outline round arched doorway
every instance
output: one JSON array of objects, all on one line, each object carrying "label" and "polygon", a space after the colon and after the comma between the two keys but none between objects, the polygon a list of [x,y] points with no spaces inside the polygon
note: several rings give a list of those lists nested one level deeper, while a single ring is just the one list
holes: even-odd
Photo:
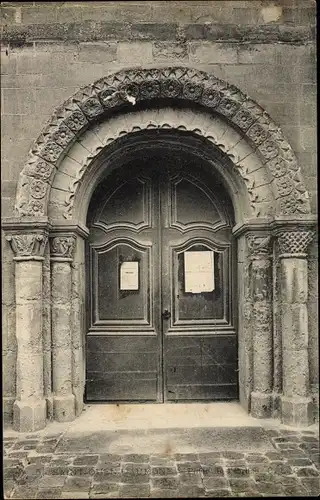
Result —
[{"label": "round arched doorway", "polygon": [[[158,295],[157,316],[160,325],[160,313],[171,314],[161,332],[175,326],[174,321],[198,322],[196,317],[182,319],[175,313],[194,309],[181,309],[178,301],[173,309],[172,290],[175,295],[191,294],[187,300],[203,300],[194,310],[207,310],[210,333],[223,329],[212,309],[213,301],[185,289],[185,256],[189,252],[205,252],[212,269],[210,287],[218,285],[222,295],[227,289],[223,280],[234,263],[236,268],[228,285],[227,305],[233,300],[236,312],[222,319],[231,336],[238,335],[239,400],[242,406],[256,417],[280,417],[286,424],[305,425],[312,421],[308,360],[307,293],[307,248],[313,237],[314,218],[310,213],[309,198],[292,148],[264,110],[234,87],[206,73],[188,68],[144,69],[121,71],[84,88],[59,107],[33,146],[19,180],[16,199],[16,215],[2,223],[15,256],[16,280],[17,396],[13,406],[15,429],[26,432],[42,428],[48,418],[64,421],[72,420],[82,412],[85,389],[85,346],[88,330],[86,300],[86,242],[90,234],[87,224],[88,210],[100,184],[116,192],[116,167],[131,166],[141,157],[135,155],[152,147],[143,161],[155,154],[155,136],[163,143],[156,156],[158,162],[175,154],[186,167],[180,174],[185,176],[176,189],[182,195],[183,217],[170,210],[171,226],[163,230],[163,236],[153,240],[165,256],[171,244],[171,251],[155,269],[165,279],[167,292],[153,285],[154,296]],[[130,244],[142,261],[147,245],[138,239],[147,230],[143,218],[131,220],[123,241]],[[158,167],[150,182],[157,185],[148,194],[156,197],[163,183],[172,191],[174,180],[166,170],[162,183]],[[200,203],[189,203],[192,189],[207,207],[206,215],[195,221],[191,205],[200,210]],[[234,244],[236,256],[222,276],[226,259],[218,260]],[[136,298],[141,284],[138,260],[138,290],[119,290],[121,283],[117,279],[117,291]],[[105,228],[104,250],[111,250],[109,237],[116,228]],[[218,214],[214,220],[228,224],[225,228],[212,227],[213,206]],[[163,383],[153,382],[159,401],[164,395]],[[149,212],[149,216],[163,221],[166,212]],[[144,184],[136,178],[136,185],[129,190],[129,194]],[[120,219],[112,221],[121,229],[125,231]],[[229,231],[229,239],[222,240],[223,230]],[[118,201],[114,206],[114,215],[119,215]],[[138,322],[148,318],[142,310]],[[147,164],[142,176],[149,177]],[[179,334],[173,333],[170,338],[179,340]],[[159,369],[154,380],[161,379]],[[164,148],[171,141],[169,153]],[[112,321],[105,314],[102,321]],[[172,196],[167,205],[174,206]],[[200,293],[217,293],[216,289]],[[126,206],[127,214],[135,212]],[[215,181],[222,187],[217,191]],[[163,356],[163,350],[155,356]]]},{"label": "round arched doorway", "polygon": [[222,179],[213,164],[223,160],[206,142],[190,134],[180,132],[151,131],[135,134],[119,141],[103,177],[94,193],[88,210],[87,271],[86,401],[146,401],[150,402],[209,401],[238,398],[238,363],[236,293],[236,250],[232,230],[234,223],[233,206]]}]

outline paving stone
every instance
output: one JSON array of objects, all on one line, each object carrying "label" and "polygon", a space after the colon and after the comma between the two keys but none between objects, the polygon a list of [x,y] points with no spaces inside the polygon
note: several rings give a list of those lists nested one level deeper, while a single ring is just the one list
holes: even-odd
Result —
[{"label": "paving stone", "polygon": [[294,450],[299,448],[299,444],[297,443],[279,443],[278,445],[277,443],[277,448],[281,449],[282,450]]},{"label": "paving stone", "polygon": [[15,482],[12,480],[5,480],[3,486],[4,487],[3,490],[4,496],[5,498],[9,498],[13,491],[15,487]]},{"label": "paving stone", "polygon": [[299,479],[295,476],[275,476],[271,475],[271,480],[278,483],[279,484],[287,486],[294,486],[299,484]]},{"label": "paving stone", "polygon": [[222,488],[220,489],[216,489],[206,490],[206,496],[210,498],[229,497],[231,496],[231,490],[226,488]]},{"label": "paving stone", "polygon": [[238,492],[243,492],[254,488],[255,486],[255,482],[251,479],[230,479],[229,482],[230,487],[233,491]]},{"label": "paving stone", "polygon": [[178,489],[177,495],[178,499],[180,497],[185,498],[183,497],[190,498],[195,498],[205,496],[205,491],[203,487],[190,485],[181,485]]},{"label": "paving stone", "polygon": [[266,429],[265,431],[268,435],[270,437],[276,437],[280,435],[280,432],[278,430],[270,429]]},{"label": "paving stone", "polygon": [[150,495],[150,486],[148,485],[140,485],[135,487],[130,485],[124,485],[120,487],[119,496],[119,497],[130,498],[136,498],[149,497]]},{"label": "paving stone", "polygon": [[225,451],[227,452],[222,452],[222,457],[228,460],[238,460],[246,458],[244,453],[237,452]]},{"label": "paving stone", "polygon": [[242,477],[249,476],[250,472],[250,471],[248,468],[244,467],[227,467],[226,470],[227,476],[232,477]]},{"label": "paving stone", "polygon": [[175,461],[171,460],[170,458],[154,457],[150,457],[150,465],[154,466],[158,466],[171,467],[175,466]]},{"label": "paving stone", "polygon": [[247,467],[247,461],[243,459],[241,460],[225,460],[224,465],[227,467],[241,467],[239,468]]},{"label": "paving stone", "polygon": [[202,476],[200,472],[193,472],[189,473],[182,473],[178,475],[178,478],[180,482],[180,484],[192,484],[202,486]]},{"label": "paving stone", "polygon": [[52,459],[52,455],[36,455],[30,456],[30,454],[27,458],[28,463],[31,464],[35,463],[36,464],[42,464],[44,465],[49,463]]},{"label": "paving stone", "polygon": [[259,493],[264,493],[269,495],[272,494],[282,493],[283,489],[282,486],[276,483],[272,482],[260,482],[256,484],[256,488]]},{"label": "paving stone", "polygon": [[248,454],[246,457],[246,461],[249,463],[266,463],[269,461],[267,457],[262,455],[254,454]]},{"label": "paving stone", "polygon": [[297,476],[302,477],[312,477],[319,476],[319,472],[313,467],[299,467],[296,472]]},{"label": "paving stone", "polygon": [[17,458],[4,458],[3,462],[3,466],[6,467],[8,467],[17,466],[21,464],[21,460],[20,460]]},{"label": "paving stone", "polygon": [[319,439],[313,436],[304,436],[302,441],[305,442],[310,442],[319,444]]},{"label": "paving stone", "polygon": [[228,486],[228,480],[224,478],[210,477],[208,478],[204,478],[203,480],[203,484],[205,488],[210,490],[213,489],[213,490],[218,489],[224,488]]},{"label": "paving stone", "polygon": [[179,485],[179,481],[178,477],[152,477],[151,480],[151,484],[152,488],[165,489],[176,489]]},{"label": "paving stone", "polygon": [[222,467],[218,465],[202,465],[201,468],[202,471],[204,476],[206,477],[211,476],[224,476],[224,471]]},{"label": "paving stone", "polygon": [[268,465],[268,470],[273,473],[279,475],[289,475],[293,473],[293,469],[287,464],[276,463],[274,464],[272,463]]},{"label": "paving stone", "polygon": [[320,486],[320,479],[318,478],[301,478],[301,483],[304,488],[309,492],[309,494],[316,496],[319,496]]},{"label": "paving stone", "polygon": [[102,470],[98,470],[100,471],[95,471],[94,476],[93,475],[94,482],[100,482],[119,483],[121,480],[121,476],[120,471],[113,472]]},{"label": "paving stone", "polygon": [[[37,486],[35,487],[19,486],[14,489],[13,495],[12,493],[11,498],[22,499],[35,499],[38,491],[38,487]],[[9,497],[4,497],[7,498]]]},{"label": "paving stone", "polygon": [[104,463],[114,463],[114,462],[118,463],[121,461],[122,457],[121,455],[115,454],[101,454],[99,457],[99,462]]},{"label": "paving stone", "polygon": [[19,466],[7,467],[5,470],[4,468],[3,479],[7,480],[8,479],[18,480],[17,479],[21,474],[23,470],[23,468],[21,465],[17,465]]},{"label": "paving stone", "polygon": [[177,473],[177,469],[176,467],[160,466],[151,466],[151,475],[154,476],[159,476],[176,475]]},{"label": "paving stone", "polygon": [[100,464],[100,462],[99,461],[95,469],[95,472],[103,472],[106,474],[119,474],[121,471],[121,464],[119,463],[108,463]]},{"label": "paving stone", "polygon": [[199,456],[198,454],[184,453],[185,454],[181,453],[179,454],[175,454],[174,457],[177,462],[195,462],[199,460]]},{"label": "paving stone", "polygon": [[294,458],[290,459],[289,457],[288,462],[288,464],[292,466],[298,467],[312,465],[312,461],[310,459],[306,458]]},{"label": "paving stone", "polygon": [[70,467],[67,465],[56,466],[49,463],[49,464],[45,466],[45,470],[44,471],[45,475],[51,475],[49,476],[56,475],[60,476],[64,475],[68,475]]},{"label": "paving stone", "polygon": [[177,468],[179,472],[193,472],[200,471],[201,469],[201,464],[198,462],[193,462],[189,461],[191,462],[178,462],[177,464]]},{"label": "paving stone", "polygon": [[36,499],[42,499],[40,500],[49,499],[57,499],[61,498],[62,491],[61,488],[42,488],[44,489],[39,489],[36,495]]},{"label": "paving stone", "polygon": [[64,484],[66,480],[66,476],[59,476],[55,475],[51,476],[47,475],[45,475],[40,478],[39,484],[39,488],[56,487],[62,487]]},{"label": "paving stone", "polygon": [[115,492],[119,492],[120,487],[120,483],[112,483],[105,481],[98,484],[94,484],[92,487],[90,494],[92,493],[97,494],[108,493]]},{"label": "paving stone", "polygon": [[27,451],[12,451],[8,453],[8,458],[17,458],[22,459],[26,458],[29,454],[29,452]]},{"label": "paving stone", "polygon": [[297,486],[284,486],[284,495],[287,496],[299,497],[299,496],[303,497],[308,493],[306,489],[299,485],[295,485]]},{"label": "paving stone", "polygon": [[149,462],[149,455],[145,454],[126,454],[122,456],[122,461],[126,463],[130,462],[133,463],[145,463]]},{"label": "paving stone", "polygon": [[83,455],[83,456],[75,458],[73,463],[75,466],[82,465],[96,465],[99,459],[99,455]]},{"label": "paving stone", "polygon": [[23,485],[26,484],[35,484],[40,478],[43,474],[44,468],[45,467],[40,464],[33,464],[26,466],[21,473],[16,479],[17,484]]},{"label": "paving stone", "polygon": [[64,484],[63,489],[64,492],[71,491],[79,491],[77,490],[89,491],[92,481],[91,479],[86,477],[68,476]]},{"label": "paving stone", "polygon": [[300,439],[296,436],[292,435],[285,437],[277,437],[273,438],[273,440],[275,443],[279,443],[298,442],[299,440]]},{"label": "paving stone", "polygon": [[278,452],[274,451],[276,452],[267,452],[265,455],[269,460],[274,461],[283,461],[285,460],[282,454]]},{"label": "paving stone", "polygon": [[73,465],[68,468],[68,470],[70,475],[76,476],[89,475],[93,475],[95,471],[95,467],[93,466],[75,466]]},{"label": "paving stone", "polygon": [[163,489],[151,489],[150,497],[153,498],[177,498],[178,493],[177,490]]},{"label": "paving stone", "polygon": [[214,461],[218,461],[222,459],[222,453],[220,452],[212,452],[208,453],[200,453],[198,454],[199,458],[199,461],[202,463],[206,463]]},{"label": "paving stone", "polygon": [[36,448],[37,453],[42,454],[49,453],[53,453],[56,447],[56,444],[46,443],[42,443],[44,444],[39,444]]},{"label": "paving stone", "polygon": [[274,475],[270,473],[266,472],[254,472],[254,478],[256,482],[266,482],[273,481],[274,479]]}]

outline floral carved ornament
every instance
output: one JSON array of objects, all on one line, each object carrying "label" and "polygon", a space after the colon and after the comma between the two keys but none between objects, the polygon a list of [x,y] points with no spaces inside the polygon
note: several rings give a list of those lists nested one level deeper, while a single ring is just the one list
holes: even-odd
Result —
[{"label": "floral carved ornament", "polygon": [[[164,99],[174,102],[181,101],[200,104],[209,112],[220,115],[242,134],[261,158],[275,185],[280,204],[280,213],[293,215],[310,213],[310,206],[308,197],[293,150],[283,136],[281,132],[264,110],[235,87],[224,82],[207,73],[184,67],[168,67],[170,68],[125,70],[101,79],[79,91],[58,108],[31,149],[25,166],[20,176],[17,195],[16,208],[17,215],[34,217],[46,215],[49,191],[56,171],[62,159],[70,147],[92,124],[109,116],[114,112],[145,101],[149,102]],[[247,186],[251,202],[254,203],[253,187],[247,178]],[[91,158],[97,153],[92,151]]]}]

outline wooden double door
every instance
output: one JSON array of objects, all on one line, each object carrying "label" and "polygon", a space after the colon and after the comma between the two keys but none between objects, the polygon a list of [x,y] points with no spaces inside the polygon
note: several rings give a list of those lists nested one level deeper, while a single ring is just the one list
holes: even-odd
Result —
[{"label": "wooden double door", "polygon": [[97,195],[89,224],[90,234],[87,251],[88,289],[88,328],[86,340],[86,401],[124,401],[151,402],[230,399],[237,398],[238,385],[237,368],[237,339],[232,310],[234,277],[229,206],[221,185],[200,169],[165,162],[158,158],[143,164],[127,166],[126,174],[109,176]]}]

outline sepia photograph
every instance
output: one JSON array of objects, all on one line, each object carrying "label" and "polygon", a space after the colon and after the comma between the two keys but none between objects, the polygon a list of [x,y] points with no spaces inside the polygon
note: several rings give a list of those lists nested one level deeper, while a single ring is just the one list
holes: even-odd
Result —
[{"label": "sepia photograph", "polygon": [[320,497],[319,421],[318,216],[317,197],[317,2],[313,0],[121,0],[117,1],[1,2],[1,151],[2,396],[3,460],[2,493],[4,499],[94,499],[121,498]]}]

